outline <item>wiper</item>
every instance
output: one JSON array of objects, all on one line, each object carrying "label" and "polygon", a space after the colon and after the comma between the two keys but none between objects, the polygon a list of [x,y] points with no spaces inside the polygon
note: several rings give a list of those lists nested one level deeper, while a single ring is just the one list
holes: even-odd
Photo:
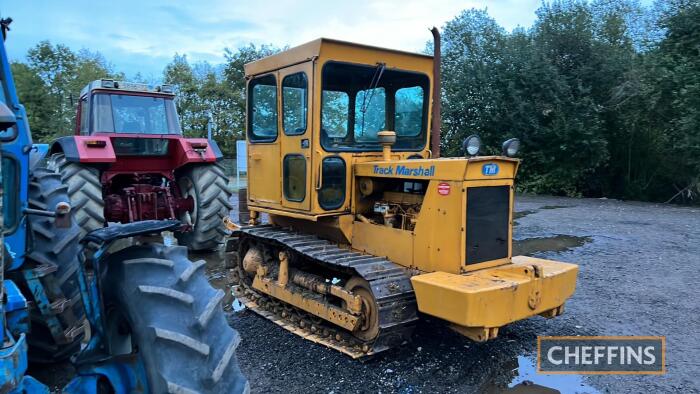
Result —
[{"label": "wiper", "polygon": [[381,78],[386,67],[386,63],[378,63],[374,73],[369,85],[368,89],[369,93],[364,95],[360,110],[362,116],[360,137],[364,134],[365,115],[368,108],[371,103],[375,90]]}]

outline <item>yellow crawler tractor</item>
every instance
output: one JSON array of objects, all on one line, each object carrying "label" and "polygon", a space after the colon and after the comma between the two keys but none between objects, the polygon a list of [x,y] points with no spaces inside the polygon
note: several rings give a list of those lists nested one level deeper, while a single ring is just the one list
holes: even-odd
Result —
[{"label": "yellow crawler tractor", "polygon": [[574,292],[578,265],[512,255],[514,179],[520,161],[514,157],[519,143],[516,139],[505,142],[503,156],[478,156],[480,140],[475,136],[465,141],[466,157],[439,158],[439,35],[435,29],[436,57],[325,39],[319,39],[245,65],[247,100],[248,205],[252,221],[241,228],[229,223],[234,231],[226,243],[227,261],[233,269],[236,295],[247,307],[294,333],[360,359],[408,341],[420,313],[442,319],[456,331],[478,342],[493,339],[503,325],[537,315],[553,318],[563,312],[565,302]]}]

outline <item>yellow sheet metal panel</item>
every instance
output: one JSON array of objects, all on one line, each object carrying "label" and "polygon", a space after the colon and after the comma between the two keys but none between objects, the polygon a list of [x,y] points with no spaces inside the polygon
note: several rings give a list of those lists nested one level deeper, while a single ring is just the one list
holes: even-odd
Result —
[{"label": "yellow sheet metal panel", "polygon": [[[512,179],[515,177],[519,163],[519,159],[514,159],[503,157],[495,157],[482,157],[469,159],[469,164],[464,178],[465,180],[494,179]],[[489,173],[489,171],[497,171],[494,173]]]},{"label": "yellow sheet metal panel", "polygon": [[[285,195],[285,178],[280,179],[282,186],[282,205],[286,208],[309,212],[311,205],[311,201],[315,196],[312,186],[312,170],[314,166],[312,159],[312,150],[309,142],[315,137],[311,125],[312,110],[313,106],[311,96],[308,92],[313,90],[313,64],[309,61],[281,69],[277,72],[280,89],[279,95],[280,99],[285,96],[284,85],[285,77],[304,74],[306,81],[307,95],[304,109],[306,118],[303,124],[305,128],[302,134],[288,133],[285,129],[284,119],[288,116],[284,108],[280,111],[279,122],[280,158],[282,162],[282,174],[284,178],[284,161],[286,157],[304,158],[304,171],[303,176],[304,198],[300,201],[289,199]],[[298,174],[291,179],[299,179]],[[282,107],[284,107],[284,100],[282,100]]]},{"label": "yellow sheet metal panel", "polygon": [[[488,178],[480,178],[478,179],[468,180],[463,183],[465,194],[464,204],[465,208],[463,212],[463,223],[467,224],[468,216],[468,208],[467,198],[471,188],[502,186],[509,186],[509,198],[510,204],[507,208],[508,212],[508,220],[507,253],[506,257],[479,263],[473,263],[467,264],[467,256],[464,256],[462,263],[462,272],[475,271],[487,268],[501,265],[511,263],[512,249],[513,217],[514,197],[513,178],[496,179]],[[463,234],[463,249],[466,255],[466,242],[469,236],[468,226]],[[486,165],[493,161],[485,161]],[[470,167],[474,164],[470,162]]]},{"label": "yellow sheet metal panel", "polygon": [[244,69],[246,77],[257,75],[273,71],[292,65],[304,62],[310,60],[319,55],[321,44],[323,39],[318,39],[301,45],[255,61],[245,64]]},{"label": "yellow sheet metal panel", "polygon": [[374,255],[386,257],[394,263],[407,267],[412,266],[413,250],[413,236],[411,232],[379,225],[360,222],[353,222],[352,239],[352,248]]},{"label": "yellow sheet metal panel", "polygon": [[469,274],[459,275],[443,272],[435,272],[411,277],[411,281],[415,291],[419,310],[424,313],[440,318],[461,326],[472,327],[499,327],[512,322],[533,316],[560,306],[574,293],[578,269],[578,265],[522,256],[512,258],[515,263],[473,272]]},{"label": "yellow sheet metal panel", "polygon": [[[322,55],[340,61],[350,61],[358,63],[365,62],[371,65],[376,64],[376,57],[385,62],[390,66],[395,63],[403,66],[413,64],[419,69],[427,74],[432,74],[432,56],[428,55],[366,45],[326,38],[319,38],[268,57],[248,63],[244,67],[246,76],[256,75],[280,69],[287,66],[300,63]],[[374,56],[369,60],[365,59],[370,56]]]},{"label": "yellow sheet metal panel", "polygon": [[280,151],[279,142],[270,143],[248,144],[248,169],[249,173],[248,182],[248,192],[249,206],[259,205],[274,207],[281,207],[281,174]]},{"label": "yellow sheet metal panel", "polygon": [[414,160],[380,161],[357,163],[355,166],[355,175],[384,178],[434,179],[446,180],[463,180],[468,160],[463,159],[418,159]]},{"label": "yellow sheet metal panel", "polygon": [[[464,228],[464,206],[463,181],[433,181],[429,182],[415,229],[414,246],[413,248],[415,252],[414,265],[417,269],[427,272],[434,271],[443,271],[458,274],[462,265],[464,246],[463,240]],[[438,189],[442,186],[444,191],[445,184],[449,189],[449,193],[442,195]]]},{"label": "yellow sheet metal panel", "polygon": [[[389,162],[379,160],[355,164],[355,176],[364,176],[386,178],[437,179],[442,180],[469,180],[510,179],[514,178],[519,164],[519,160],[510,158],[495,156],[487,156],[472,158],[451,158],[407,160],[393,160]],[[497,173],[490,175],[484,171],[483,167],[496,163]]]},{"label": "yellow sheet metal panel", "polygon": [[319,61],[321,65],[330,60],[335,61],[363,64],[374,66],[378,63],[385,63],[388,69],[395,68],[422,73],[429,77],[432,85],[433,56],[418,53],[408,52],[343,41],[323,38],[321,45],[319,57]]}]

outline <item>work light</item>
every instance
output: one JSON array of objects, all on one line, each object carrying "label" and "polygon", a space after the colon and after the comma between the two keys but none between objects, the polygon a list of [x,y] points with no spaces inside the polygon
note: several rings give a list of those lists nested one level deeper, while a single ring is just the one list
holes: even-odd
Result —
[{"label": "work light", "polygon": [[465,139],[463,143],[463,148],[467,156],[475,156],[479,153],[481,146],[481,140],[479,136],[474,134]]},{"label": "work light", "polygon": [[510,157],[514,157],[517,153],[519,149],[520,145],[520,141],[516,138],[511,138],[503,143],[502,149],[503,155]]}]

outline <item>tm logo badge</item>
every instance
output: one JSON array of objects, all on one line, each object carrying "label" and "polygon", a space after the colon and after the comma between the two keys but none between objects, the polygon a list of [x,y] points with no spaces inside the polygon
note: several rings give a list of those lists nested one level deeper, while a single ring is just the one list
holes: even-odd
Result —
[{"label": "tm logo badge", "polygon": [[499,166],[495,163],[487,163],[482,166],[482,174],[485,176],[492,176],[497,175],[499,171]]}]

